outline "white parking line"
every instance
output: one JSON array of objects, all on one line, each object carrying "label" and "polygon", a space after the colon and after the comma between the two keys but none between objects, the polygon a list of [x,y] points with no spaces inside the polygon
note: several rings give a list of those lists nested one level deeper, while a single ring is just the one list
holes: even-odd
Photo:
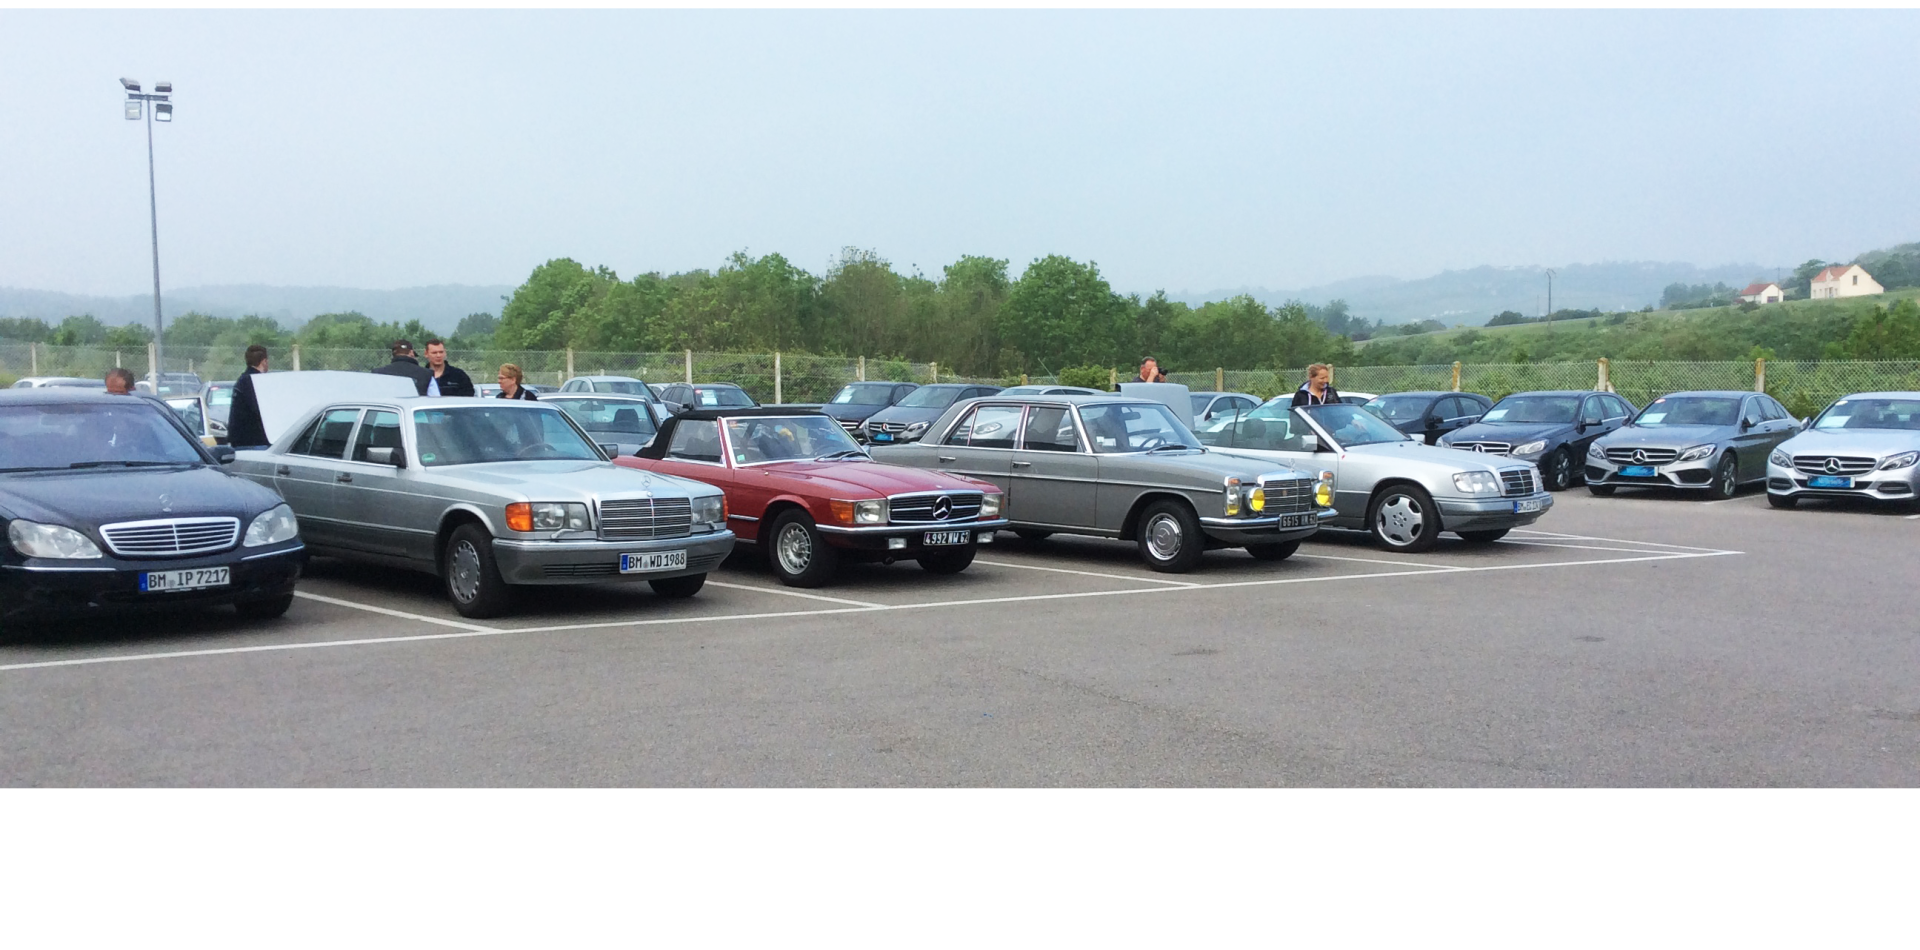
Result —
[{"label": "white parking line", "polygon": [[1920,514],[1913,515],[1905,516],[1903,520],[1913,520],[1920,519]]},{"label": "white parking line", "polygon": [[[603,629],[918,610],[1102,597],[1180,593],[1184,591],[1351,581],[1363,581],[1453,573],[1579,567],[1701,558],[1741,554],[1733,550],[1702,553],[1651,553],[1638,557],[1528,564],[1484,565],[1441,571],[1422,566],[1418,570],[1266,579],[1205,584],[1183,583],[1179,586],[968,599],[909,604],[830,608],[818,610],[662,618],[514,628],[479,628],[448,633],[108,656],[0,665],[0,672],[195,657],[418,642],[522,634],[583,631]],[[383,608],[326,598],[328,602],[389,615],[414,616]],[[459,625],[442,619],[419,616],[423,621]]]},{"label": "white parking line", "polygon": [[1449,565],[1394,561],[1372,558],[1363,558],[1317,554],[1296,553],[1293,557],[1326,560],[1381,564],[1402,567],[1423,567],[1442,572],[1464,570],[1464,568]]},{"label": "white parking line", "polygon": [[706,586],[783,595],[806,599],[862,607],[878,607],[883,605],[876,603],[821,595],[786,589],[714,581],[708,580]]},{"label": "white parking line", "polygon": [[474,631],[491,631],[497,628],[478,624],[435,617],[357,602],[296,590],[295,596],[304,599],[416,621]]},{"label": "white parking line", "polygon": [[[1674,552],[1650,551],[1644,548],[1635,548],[1567,543],[1556,541],[1539,541],[1504,539],[1495,543],[1562,549],[1592,550],[1625,553],[1647,554],[1658,553],[1676,553]],[[1696,553],[1716,553],[1708,549]]]},{"label": "white parking line", "polygon": [[1124,581],[1142,581],[1188,587],[1204,586],[1194,582],[1183,581],[1147,576],[1133,576],[1059,568],[986,560],[976,558],[975,563],[999,567],[1005,567],[1103,578]]},{"label": "white parking line", "polygon": [[1596,541],[1617,544],[1635,545],[1677,549],[1704,552],[1714,552],[1718,549],[1658,542],[1611,538],[1541,531],[1533,529],[1514,529],[1516,533],[1536,535],[1552,540],[1583,541]]}]

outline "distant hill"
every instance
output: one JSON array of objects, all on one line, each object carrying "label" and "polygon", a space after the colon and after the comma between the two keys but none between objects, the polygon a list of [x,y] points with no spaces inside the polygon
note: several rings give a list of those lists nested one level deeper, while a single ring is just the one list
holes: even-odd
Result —
[{"label": "distant hill", "polygon": [[[1246,294],[1272,306],[1292,299],[1321,306],[1334,299],[1344,299],[1355,317],[1395,324],[1431,319],[1452,325],[1481,323],[1506,309],[1530,315],[1541,313],[1547,287],[1546,268],[1538,266],[1508,267],[1484,266],[1411,280],[1378,276],[1358,277],[1294,291],[1245,288],[1168,295],[1192,304]],[[1596,264],[1573,264],[1557,268],[1553,286],[1553,309],[1595,309],[1612,312],[1631,311],[1659,303],[1663,289],[1670,283],[1726,283],[1739,288],[1754,279],[1779,279],[1792,269],[1744,263],[1706,268],[1679,262],[1611,262]]]},{"label": "distant hill", "polygon": [[[277,320],[283,327],[294,328],[321,313],[358,311],[380,322],[417,320],[437,332],[448,333],[468,314],[482,312],[498,314],[516,288],[510,285],[487,286],[443,285],[385,290],[327,287],[276,287],[261,285],[228,285],[163,289],[163,312],[168,319],[192,311],[226,318],[255,314]],[[90,314],[109,326],[152,320],[152,296],[144,294],[120,297],[88,296],[0,286],[0,317],[37,317],[56,324],[69,315]]]}]

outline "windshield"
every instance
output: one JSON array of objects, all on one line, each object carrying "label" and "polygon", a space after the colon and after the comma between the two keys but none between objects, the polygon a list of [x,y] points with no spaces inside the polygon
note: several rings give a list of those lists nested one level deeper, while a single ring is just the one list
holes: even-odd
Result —
[{"label": "windshield", "polygon": [[694,387],[694,404],[701,408],[746,408],[755,406],[755,402],[742,390],[733,387]]},{"label": "windshield", "polygon": [[205,464],[199,449],[166,418],[164,407],[141,397],[128,396],[112,404],[53,404],[0,406],[0,471],[10,471],[148,465]]},{"label": "windshield", "polygon": [[520,402],[502,406],[419,409],[413,413],[421,462],[428,467],[519,460],[596,460],[601,458],[596,448],[582,437],[559,410]]},{"label": "windshield", "polygon": [[1351,446],[1408,441],[1408,436],[1362,406],[1336,403],[1311,407],[1303,407],[1295,411],[1307,414],[1343,446]]},{"label": "windshield", "polygon": [[191,432],[204,432],[205,428],[200,401],[196,399],[171,399],[166,402],[169,407]]},{"label": "windshield", "polygon": [[1634,421],[1634,426],[1653,427],[1686,425],[1731,426],[1737,422],[1742,399],[1734,397],[1664,397],[1656,400],[1640,413]]},{"label": "windshield", "polygon": [[653,397],[652,391],[642,382],[635,380],[597,380],[592,383],[592,390],[597,391],[640,396],[649,398]]},{"label": "windshield", "polygon": [[1095,452],[1107,454],[1148,451],[1168,447],[1196,448],[1202,445],[1198,437],[1164,405],[1156,403],[1104,404],[1082,407],[1081,416]]},{"label": "windshield", "polygon": [[232,384],[215,384],[207,389],[204,396],[209,406],[218,408],[230,406],[233,397]]},{"label": "windshield", "polygon": [[1191,408],[1191,413],[1196,416],[1202,413],[1211,402],[1213,397],[1206,395],[1196,395],[1190,394]]},{"label": "windshield", "polygon": [[889,405],[894,387],[892,384],[851,384],[844,387],[831,400],[832,404],[873,405]]},{"label": "windshield", "polygon": [[823,416],[735,417],[724,420],[736,465],[802,459],[814,459],[843,453],[864,457],[864,453],[836,420]]},{"label": "windshield", "polygon": [[1485,413],[1480,421],[1486,423],[1573,423],[1578,415],[1581,400],[1579,396],[1568,395],[1564,396],[1513,396],[1501,400]]},{"label": "windshield", "polygon": [[1920,430],[1920,400],[1910,399],[1871,398],[1867,399],[1842,399],[1822,413],[1813,424],[1814,429],[1823,431],[1865,429]]},{"label": "windshield", "polygon": [[897,404],[904,408],[944,408],[950,405],[964,387],[950,387],[926,386],[915,390]]},{"label": "windshield", "polygon": [[1423,421],[1422,415],[1431,401],[1431,396],[1395,396],[1377,397],[1364,404],[1366,408],[1393,423],[1406,423]]},{"label": "windshield", "polygon": [[614,441],[645,443],[653,437],[657,430],[645,403],[637,401],[554,396],[544,401],[563,410],[592,435],[618,436]]}]

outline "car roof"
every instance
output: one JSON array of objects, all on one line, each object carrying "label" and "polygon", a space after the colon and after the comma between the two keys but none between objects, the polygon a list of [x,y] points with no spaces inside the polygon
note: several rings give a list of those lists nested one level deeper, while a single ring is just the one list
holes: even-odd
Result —
[{"label": "car roof", "polygon": [[1920,391],[1876,391],[1851,394],[1841,398],[1846,400],[1875,398],[1884,399],[1920,399]]},{"label": "car roof", "polygon": [[1402,391],[1379,394],[1373,398],[1385,398],[1391,396],[1409,396],[1432,397],[1456,395],[1467,396],[1477,396],[1481,394],[1462,391],[1460,392],[1432,390],[1415,390],[1413,391]]},{"label": "car roof", "polygon": [[934,388],[938,389],[947,388],[962,388],[985,387],[999,388],[993,384],[985,383],[951,383],[939,384],[925,384],[918,388]]},{"label": "car roof", "polygon": [[1682,391],[1665,394],[1655,398],[1660,399],[1682,397],[1708,397],[1731,398],[1740,398],[1757,394],[1750,390],[1701,390],[1699,391]]},{"label": "car roof", "polygon": [[644,381],[636,377],[621,375],[582,375],[569,378],[572,379],[580,379],[590,381],[621,381],[644,382]]},{"label": "car roof", "polygon": [[[1510,393],[1506,398],[1510,398],[1518,396],[1582,396],[1599,393],[1599,390],[1541,390]],[[1610,395],[1619,395],[1616,393],[1606,393]]]},{"label": "car roof", "polygon": [[866,385],[906,385],[919,386],[919,384],[906,381],[886,380],[857,380],[846,383],[845,386]]},{"label": "car roof", "polygon": [[768,417],[813,416],[828,418],[825,413],[817,409],[784,406],[780,407],[740,407],[692,410],[675,416],[674,420],[714,420],[737,417]]},{"label": "car roof", "polygon": [[[111,394],[102,389],[95,390],[76,387],[33,387],[20,389],[0,389],[0,403],[57,404],[98,404],[116,405],[130,398],[141,399],[157,404],[158,400],[145,393]],[[191,396],[184,396],[180,398],[194,398]]]},{"label": "car roof", "polygon": [[643,404],[652,404],[650,400],[636,394],[623,393],[576,392],[555,392],[551,394],[551,399],[572,401],[576,400],[609,401],[615,402],[626,401]]}]

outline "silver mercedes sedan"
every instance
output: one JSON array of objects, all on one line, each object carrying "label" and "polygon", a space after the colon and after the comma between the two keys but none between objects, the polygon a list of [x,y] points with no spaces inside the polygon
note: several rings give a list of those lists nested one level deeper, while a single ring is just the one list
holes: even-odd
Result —
[{"label": "silver mercedes sedan", "polygon": [[465,617],[495,616],[509,608],[512,586],[646,580],[663,597],[691,597],[734,545],[721,490],[701,482],[618,467],[565,412],[540,402],[407,396],[336,400],[319,405],[291,425],[271,449],[238,451],[232,471],[279,492],[296,516],[312,552],[429,573],[441,576],[456,609]]},{"label": "silver mercedes sedan", "polygon": [[1543,489],[1538,469],[1530,463],[1474,452],[1426,445],[1362,407],[1345,403],[1293,409],[1272,401],[1249,414],[1217,418],[1198,432],[1200,439],[1219,452],[1332,473],[1335,516],[1327,522],[1330,526],[1368,530],[1388,550],[1418,552],[1432,547],[1441,531],[1451,531],[1468,542],[1491,543],[1513,528],[1533,523],[1552,507],[1553,497]]},{"label": "silver mercedes sedan", "polygon": [[1766,478],[1766,459],[1773,449],[1799,432],[1800,424],[1786,409],[1766,394],[1738,391],[1688,391],[1656,398],[1625,426],[1592,441],[1585,457],[1585,480],[1594,496],[1612,496],[1619,487],[1649,487],[1683,489],[1702,493],[1703,498],[1732,499],[1740,486]]},{"label": "silver mercedes sedan", "polygon": [[1767,487],[1769,504],[1778,508],[1791,508],[1804,498],[1845,497],[1894,502],[1917,507],[1916,486],[1920,484],[1920,392],[1873,392],[1851,395],[1835,402],[1813,420],[1809,427],[1774,450],[1768,458]]}]

